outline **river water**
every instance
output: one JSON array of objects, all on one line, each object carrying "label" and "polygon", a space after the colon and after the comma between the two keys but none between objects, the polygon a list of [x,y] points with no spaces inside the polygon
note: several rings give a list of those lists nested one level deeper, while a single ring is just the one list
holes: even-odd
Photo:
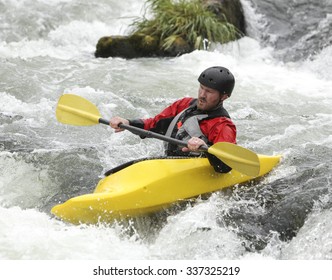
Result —
[{"label": "river water", "polygon": [[[124,2],[112,0],[91,1],[85,0],[0,0],[0,259],[24,260],[37,259],[157,259],[332,259],[332,195],[331,191],[332,141],[332,59],[331,34],[332,16],[331,1],[274,1],[242,0],[248,28],[248,36],[227,45],[214,45],[207,51],[197,51],[175,58],[144,58],[129,60],[119,58],[97,59],[93,56],[98,38],[107,35],[127,34],[134,18],[142,14],[143,1],[131,0]],[[82,127],[66,126],[55,121],[56,102],[63,93],[73,93],[84,97],[96,104],[105,119],[118,114],[127,118],[152,116],[171,102],[183,96],[196,96],[198,87],[197,77],[202,70],[213,65],[222,65],[231,69],[237,80],[233,95],[225,104],[238,128],[238,144],[262,154],[283,154],[281,164],[267,176],[252,183],[219,192],[190,204],[153,216],[134,219],[126,223],[91,226],[74,226],[58,220],[50,214],[51,207],[74,196],[92,192],[105,171],[130,160],[150,156],[159,156],[163,151],[163,142],[152,139],[142,140],[129,132],[117,134],[105,126]]]}]

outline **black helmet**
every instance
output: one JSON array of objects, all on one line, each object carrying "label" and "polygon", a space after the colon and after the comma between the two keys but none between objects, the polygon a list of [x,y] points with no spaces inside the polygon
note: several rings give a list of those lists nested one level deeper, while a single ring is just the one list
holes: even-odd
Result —
[{"label": "black helmet", "polygon": [[227,68],[219,66],[216,66],[208,68],[201,73],[198,79],[199,82],[203,85],[210,88],[217,90],[222,94],[226,94],[230,97],[235,84],[235,80],[233,75]]}]

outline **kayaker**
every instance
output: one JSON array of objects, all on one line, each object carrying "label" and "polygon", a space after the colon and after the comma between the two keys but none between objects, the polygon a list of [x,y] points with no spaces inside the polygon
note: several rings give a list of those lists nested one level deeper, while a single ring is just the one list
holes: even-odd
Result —
[{"label": "kayaker", "polygon": [[202,145],[211,145],[220,142],[225,142],[236,143],[236,127],[230,118],[229,114],[223,106],[223,101],[231,96],[235,83],[234,75],[226,68],[219,66],[214,66],[203,71],[198,78],[199,83],[198,98],[186,97],[176,101],[153,118],[143,119],[133,119],[129,120],[118,116],[111,118],[110,125],[117,132],[123,131],[118,125],[121,123],[141,128],[186,141],[188,142],[187,147],[181,148],[172,144],[166,144],[166,156],[207,156],[211,164],[217,172],[226,173],[232,169],[214,155],[197,152]]}]

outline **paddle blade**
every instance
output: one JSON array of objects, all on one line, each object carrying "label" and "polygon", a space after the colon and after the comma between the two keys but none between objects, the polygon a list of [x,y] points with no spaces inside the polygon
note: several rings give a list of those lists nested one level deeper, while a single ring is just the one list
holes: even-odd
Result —
[{"label": "paddle blade", "polygon": [[71,94],[65,94],[60,97],[57,105],[56,112],[56,117],[59,122],[66,124],[82,126],[88,126],[98,124],[100,117],[101,117],[97,107],[89,101],[79,96]]},{"label": "paddle blade", "polygon": [[215,155],[217,157],[230,167],[240,172],[249,176],[258,176],[260,171],[260,162],[257,154],[247,149],[237,145],[231,143],[223,142],[219,142],[208,148],[208,153]]}]

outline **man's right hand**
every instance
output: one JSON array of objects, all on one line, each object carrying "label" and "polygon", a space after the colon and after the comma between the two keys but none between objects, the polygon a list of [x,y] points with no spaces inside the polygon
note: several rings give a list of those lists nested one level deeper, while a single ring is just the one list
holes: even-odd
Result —
[{"label": "man's right hand", "polygon": [[120,128],[119,125],[120,124],[122,123],[123,124],[129,125],[129,121],[126,119],[116,116],[116,117],[111,118],[110,123],[109,123],[112,128],[115,129],[115,132],[120,132],[124,130],[125,129]]}]

